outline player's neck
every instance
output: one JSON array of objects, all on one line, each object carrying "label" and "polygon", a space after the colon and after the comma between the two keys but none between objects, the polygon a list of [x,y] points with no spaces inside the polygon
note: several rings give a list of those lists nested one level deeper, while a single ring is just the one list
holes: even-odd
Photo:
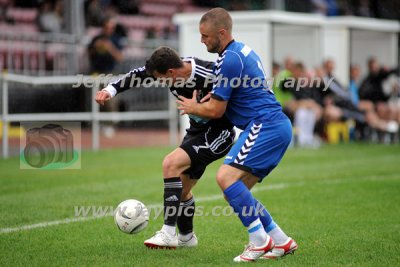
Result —
[{"label": "player's neck", "polygon": [[221,43],[220,48],[218,52],[218,54],[221,54],[234,39],[232,38],[234,37],[229,37],[231,38],[227,38],[226,41],[222,42]]}]

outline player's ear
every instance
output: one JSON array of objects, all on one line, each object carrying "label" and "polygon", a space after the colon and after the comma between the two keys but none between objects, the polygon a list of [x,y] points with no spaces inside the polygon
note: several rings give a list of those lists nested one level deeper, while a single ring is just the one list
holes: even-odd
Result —
[{"label": "player's ear", "polygon": [[166,74],[170,77],[175,77],[176,73],[176,70],[171,68],[167,70]]},{"label": "player's ear", "polygon": [[224,37],[226,35],[227,31],[224,29],[220,29],[218,32],[218,33],[220,37]]}]

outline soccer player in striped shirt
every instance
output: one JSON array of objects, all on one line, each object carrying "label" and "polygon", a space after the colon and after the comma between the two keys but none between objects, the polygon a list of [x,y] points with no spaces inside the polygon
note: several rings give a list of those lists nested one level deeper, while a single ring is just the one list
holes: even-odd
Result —
[{"label": "soccer player in striped shirt", "polygon": [[[164,226],[154,236],[144,242],[147,247],[158,248],[195,247],[198,243],[197,238],[193,231],[193,218],[195,210],[195,201],[191,190],[203,174],[207,165],[216,160],[226,155],[234,139],[234,131],[231,122],[225,117],[214,119],[209,119],[194,115],[189,115],[190,121],[190,126],[180,146],[165,157],[163,163],[164,191]],[[192,97],[194,91],[197,90],[197,101],[199,101],[211,91],[213,78],[212,71],[213,62],[204,61],[196,58],[180,58],[173,49],[166,47],[161,47],[154,51],[144,67],[133,69],[121,79],[109,85],[97,93],[96,100],[99,104],[103,104],[117,94],[129,89],[156,81],[169,85],[170,92],[177,97]],[[179,232],[177,237],[175,228],[177,224]]]}]

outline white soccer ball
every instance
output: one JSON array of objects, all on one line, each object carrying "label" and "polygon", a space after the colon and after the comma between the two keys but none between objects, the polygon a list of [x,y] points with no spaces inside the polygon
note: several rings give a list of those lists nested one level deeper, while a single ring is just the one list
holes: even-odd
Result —
[{"label": "white soccer ball", "polygon": [[117,226],[122,232],[129,234],[135,234],[143,230],[148,224],[149,218],[149,214],[148,210],[145,205],[141,202],[137,200],[133,199],[129,199],[120,203],[115,211],[114,219]]}]

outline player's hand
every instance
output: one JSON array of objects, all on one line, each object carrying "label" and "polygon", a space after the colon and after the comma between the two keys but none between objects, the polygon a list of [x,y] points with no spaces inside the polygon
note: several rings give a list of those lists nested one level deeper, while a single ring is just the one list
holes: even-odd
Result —
[{"label": "player's hand", "polygon": [[209,93],[200,100],[200,103],[203,103],[209,100],[210,99],[212,94],[211,93],[210,91]]},{"label": "player's hand", "polygon": [[197,102],[197,90],[193,90],[193,95],[191,99],[190,98],[186,98],[182,96],[179,96],[179,99],[175,102],[178,104],[178,108],[181,112],[180,113],[181,115],[188,114],[193,114],[195,107],[198,103]]},{"label": "player's hand", "polygon": [[103,89],[103,90],[97,92],[95,98],[95,100],[98,104],[103,105],[104,105],[105,102],[111,99],[111,95],[108,91]]}]

